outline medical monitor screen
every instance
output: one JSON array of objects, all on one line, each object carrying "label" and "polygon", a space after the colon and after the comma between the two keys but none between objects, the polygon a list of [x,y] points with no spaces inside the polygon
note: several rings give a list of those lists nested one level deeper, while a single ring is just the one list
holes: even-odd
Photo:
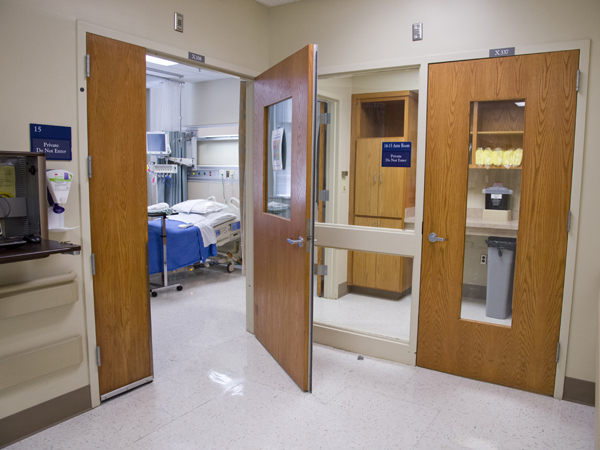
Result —
[{"label": "medical monitor screen", "polygon": [[168,146],[167,140],[168,138],[166,133],[162,132],[147,132],[147,154],[165,154],[170,153],[169,144]]}]

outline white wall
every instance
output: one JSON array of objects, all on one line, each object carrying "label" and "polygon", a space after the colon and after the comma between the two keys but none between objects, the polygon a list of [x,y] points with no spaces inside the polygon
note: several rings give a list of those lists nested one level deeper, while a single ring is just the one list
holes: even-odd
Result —
[{"label": "white wall", "polygon": [[211,81],[192,83],[186,83],[183,88],[182,95],[182,118],[184,127],[239,123],[240,80],[236,78],[229,78]]},{"label": "white wall", "polygon": [[[359,0],[306,0],[272,8],[269,12],[270,36],[270,60],[273,64],[308,43],[319,44],[319,68],[333,73],[347,70],[353,64],[356,68],[362,63],[376,63],[382,67],[390,65],[389,61],[426,55],[448,55],[448,60],[455,53],[494,48],[552,43],[591,38],[592,44],[589,74],[583,74],[583,82],[589,81],[588,91],[587,116],[581,207],[582,211],[574,226],[580,226],[566,376],[589,381],[595,381],[596,339],[598,326],[596,308],[600,269],[595,261],[600,251],[600,241],[597,237],[597,225],[600,221],[600,209],[596,204],[597,194],[600,190],[600,179],[597,175],[597,169],[600,165],[600,154],[595,147],[600,140],[600,128],[595,125],[600,122],[600,49],[597,45],[600,40],[600,3],[596,0],[579,0],[568,2],[561,0],[498,0],[491,2],[472,0],[441,1],[385,0],[370,2]],[[423,22],[424,40],[415,42],[411,38],[411,24]]]},{"label": "white wall", "polygon": [[[81,203],[88,200],[79,198],[83,173],[79,173],[80,159],[87,157],[87,150],[78,147],[78,117],[77,100],[80,93],[76,78],[77,64],[84,64],[76,58],[76,20],[83,21],[185,51],[192,51],[223,62],[256,71],[265,70],[268,60],[267,9],[254,1],[244,0],[175,0],[168,2],[157,0],[0,0],[0,105],[0,151],[29,151],[29,123],[71,126],[73,142],[73,160],[69,162],[48,162],[48,168],[64,168],[74,173],[74,179],[68,203],[65,222],[69,226],[81,226],[87,218],[80,216]],[[82,287],[79,301],[72,305],[0,321],[0,358],[18,352],[78,334],[83,335],[86,355],[88,335],[86,331],[85,314],[90,314],[93,307],[92,299],[85,299]],[[80,366],[0,392],[0,419],[89,384],[92,376],[86,359]],[[2,265],[0,272],[0,285],[77,271],[82,286],[93,281],[82,276],[83,256],[52,256],[42,260]],[[56,239],[82,243],[86,237],[77,229],[66,233],[50,236]],[[185,33],[173,31],[173,14],[176,10],[185,15]]]}]

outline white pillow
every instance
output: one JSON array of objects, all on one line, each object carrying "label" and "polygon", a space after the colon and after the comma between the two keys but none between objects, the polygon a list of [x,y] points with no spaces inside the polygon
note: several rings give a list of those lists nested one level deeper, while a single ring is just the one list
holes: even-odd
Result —
[{"label": "white pillow", "polygon": [[207,214],[220,211],[224,209],[226,205],[216,202],[208,200],[200,199],[190,200],[177,204],[172,207],[176,211],[181,213],[192,214]]}]

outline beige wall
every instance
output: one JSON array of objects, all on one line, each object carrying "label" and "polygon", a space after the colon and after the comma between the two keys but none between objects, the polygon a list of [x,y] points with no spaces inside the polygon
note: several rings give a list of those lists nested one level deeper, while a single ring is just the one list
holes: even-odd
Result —
[{"label": "beige wall", "polygon": [[[0,147],[0,151],[29,151],[29,123],[36,123],[68,126],[72,128],[73,160],[68,162],[48,162],[48,168],[64,168],[74,173],[74,180],[68,203],[65,222],[67,226],[81,226],[83,220],[79,195],[84,174],[79,174],[80,160],[87,156],[87,151],[78,147],[78,119],[77,100],[80,93],[76,78],[77,63],[82,64],[76,57],[76,21],[79,20],[185,51],[191,51],[254,71],[264,70],[268,64],[267,9],[255,2],[246,0],[196,0],[192,2],[184,0],[165,1],[153,0],[0,0]],[[80,282],[80,300],[74,304],[0,321],[0,358],[76,335],[83,336],[85,361],[79,366],[39,379],[0,392],[0,419],[37,404],[90,384],[91,374],[88,368],[87,351],[86,312],[83,283],[90,284],[92,279],[85,279],[82,272],[83,256],[52,256],[44,260],[2,265],[0,269],[0,285],[77,271]],[[51,234],[51,238],[81,243],[86,239],[80,228],[63,234]],[[185,33],[173,31],[173,15],[175,11],[185,14]]]},{"label": "beige wall", "polygon": [[[560,0],[498,0],[490,3],[476,0],[437,1],[381,0],[372,3],[363,0],[305,0],[270,9],[269,13],[270,35],[270,62],[274,63],[310,42],[319,45],[319,68],[330,73],[348,70],[348,66],[363,63],[377,63],[381,68],[390,65],[389,61],[421,56],[446,54],[452,60],[452,54],[499,47],[533,45],[584,39],[592,39],[592,47],[589,74],[583,74],[584,82],[589,81],[587,119],[582,187],[581,212],[578,222],[579,234],[566,376],[591,381],[595,381],[595,370],[597,325],[596,304],[600,271],[595,261],[600,251],[600,241],[597,237],[597,225],[600,221],[600,209],[596,204],[597,194],[600,190],[600,178],[596,173],[600,163],[600,154],[595,146],[600,139],[600,128],[595,125],[600,122],[600,48],[596,45],[600,40],[600,3],[596,0],[579,0],[571,2]],[[424,40],[415,42],[411,41],[411,23],[423,22]]]},{"label": "beige wall", "polygon": [[183,126],[187,127],[238,123],[239,117],[240,80],[235,78],[193,83],[186,83],[183,88],[182,93],[182,108]]}]

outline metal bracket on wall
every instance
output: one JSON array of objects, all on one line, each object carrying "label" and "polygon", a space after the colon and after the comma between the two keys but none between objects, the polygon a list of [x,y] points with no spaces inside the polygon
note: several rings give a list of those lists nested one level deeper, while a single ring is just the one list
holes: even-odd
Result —
[{"label": "metal bracket on wall", "polygon": [[319,192],[318,201],[329,201],[329,190],[320,190]]},{"label": "metal bracket on wall", "polygon": [[328,266],[326,265],[322,265],[314,264],[314,273],[317,275],[323,276],[327,276],[328,274]]}]

